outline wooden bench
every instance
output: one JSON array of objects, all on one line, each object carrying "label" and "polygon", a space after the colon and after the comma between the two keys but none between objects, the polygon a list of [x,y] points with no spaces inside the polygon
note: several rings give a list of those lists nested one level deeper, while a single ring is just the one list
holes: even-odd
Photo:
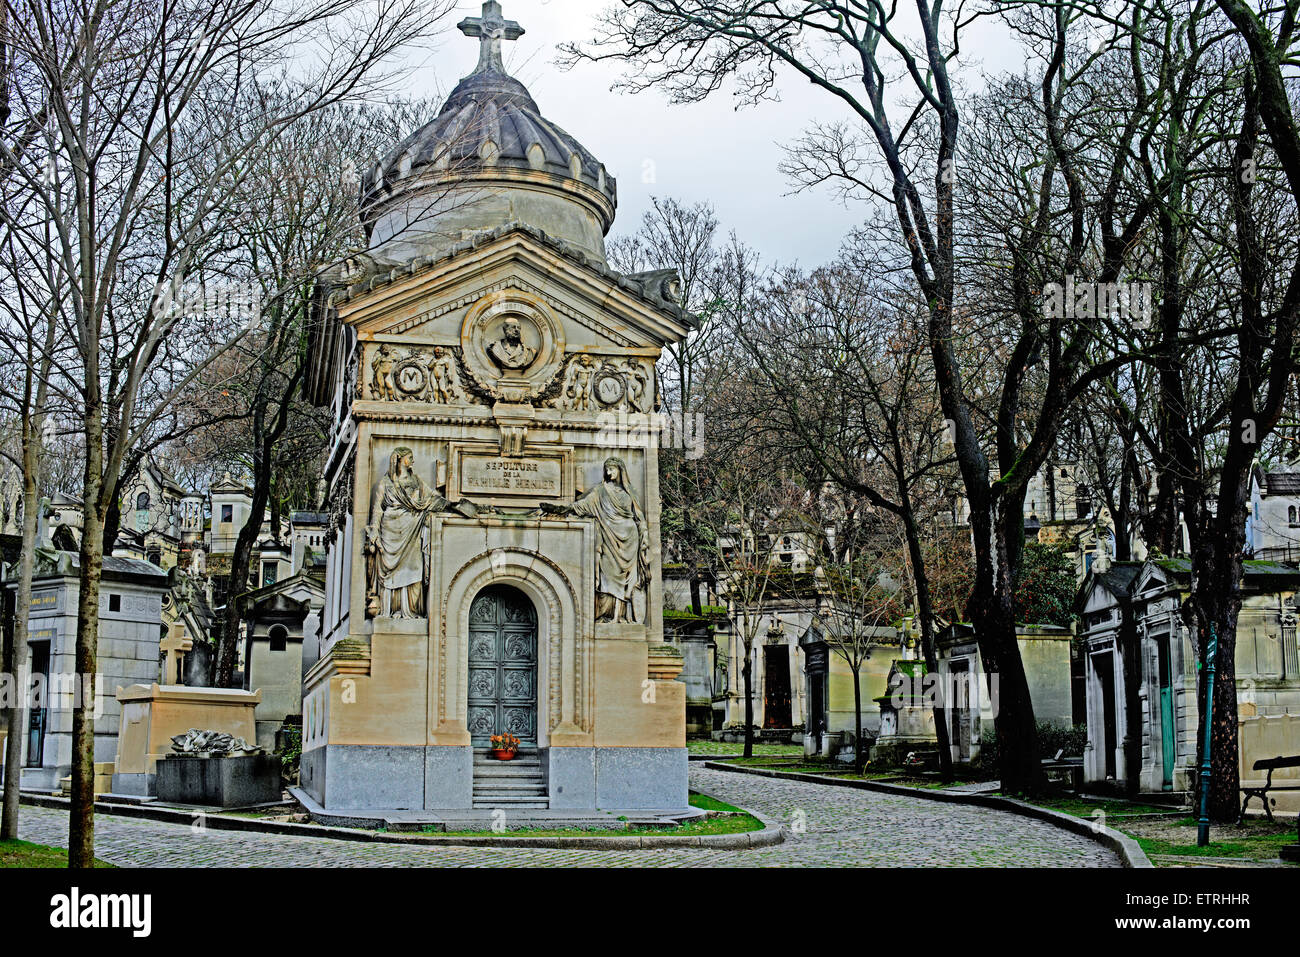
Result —
[{"label": "wooden bench", "polygon": [[1064,749],[1060,749],[1052,758],[1045,758],[1041,760],[1041,767],[1044,773],[1064,772],[1069,784],[1074,790],[1078,790],[1082,785],[1083,757],[1064,757]]},{"label": "wooden bench", "polygon": [[1253,771],[1267,771],[1266,782],[1262,785],[1243,785],[1240,789],[1244,796],[1238,821],[1243,820],[1249,800],[1256,797],[1260,799],[1269,822],[1274,822],[1270,800],[1267,796],[1268,791],[1300,791],[1300,782],[1273,785],[1271,780],[1274,770],[1300,767],[1300,754],[1286,757],[1281,756],[1270,759],[1261,759],[1254,762]]}]

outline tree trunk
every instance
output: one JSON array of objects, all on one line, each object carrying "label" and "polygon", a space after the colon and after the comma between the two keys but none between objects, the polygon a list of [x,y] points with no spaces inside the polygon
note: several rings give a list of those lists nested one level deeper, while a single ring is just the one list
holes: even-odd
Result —
[{"label": "tree trunk", "polygon": [[28,634],[37,528],[39,517],[36,482],[39,460],[37,444],[40,440],[39,424],[29,421],[23,427],[23,505],[22,544],[16,594],[11,659],[8,667],[15,681],[16,700],[8,715],[8,734],[5,751],[4,796],[2,817],[0,821],[0,840],[16,840],[18,836],[19,798],[22,744],[26,734],[29,711],[29,697],[31,686],[26,674],[29,660]]},{"label": "tree trunk", "polygon": [[863,767],[862,734],[862,718],[860,672],[861,665],[859,661],[853,668],[855,724],[855,773],[861,774]]},{"label": "tree trunk", "polygon": [[121,481],[109,499],[104,519],[102,554],[111,555],[121,528]]},{"label": "tree trunk", "polygon": [[[283,434],[287,425],[293,396],[301,380],[306,366],[300,358],[279,399],[279,405],[271,425],[266,423],[270,400],[267,394],[269,372],[263,371],[263,383],[253,404],[251,427],[254,438],[253,451],[253,493],[250,513],[238,536],[232,557],[225,608],[217,644],[213,683],[217,687],[233,687],[240,621],[243,615],[239,599],[246,592],[252,551],[258,537],[271,493],[273,481],[273,453],[275,444]],[[273,513],[272,535],[279,540],[278,511]]]},{"label": "tree trunk", "polygon": [[[1043,781],[1035,716],[1015,631],[1014,578],[1023,548],[1022,504],[1001,502],[1001,510],[988,503],[987,510],[971,508],[976,570],[972,602],[972,620],[983,663],[995,701],[995,730],[998,743],[1001,785],[1005,793],[1033,795],[1041,791]],[[991,521],[1001,511],[1001,521]]]},{"label": "tree trunk", "polygon": [[1207,712],[1205,705],[1205,682],[1208,664],[1207,657],[1211,625],[1217,637],[1211,745],[1211,778],[1209,812],[1212,822],[1228,824],[1235,822],[1239,813],[1240,779],[1238,748],[1238,708],[1235,672],[1235,646],[1237,625],[1241,602],[1240,588],[1241,570],[1239,557],[1213,576],[1207,576],[1195,599],[1199,619],[1198,722],[1197,753],[1199,766],[1205,735]]},{"label": "tree trunk", "polygon": [[1015,635],[1015,619],[1011,596],[1003,590],[998,594],[984,598],[977,587],[972,617],[985,669],[991,682],[996,681],[995,728],[999,751],[1001,786],[1004,793],[1034,795],[1041,791],[1042,774],[1035,717],[1026,678]]},{"label": "tree trunk", "polygon": [[753,699],[751,659],[752,655],[752,644],[749,640],[744,643],[745,658],[742,667],[742,676],[744,685],[745,703],[745,735],[743,756],[749,758],[753,756]]},{"label": "tree trunk", "polygon": [[1114,524],[1115,546],[1114,560],[1124,562],[1131,560],[1132,553],[1130,541],[1131,537],[1129,518],[1132,494],[1131,489],[1136,463],[1130,468],[1130,458],[1129,445],[1134,440],[1131,433],[1125,437],[1126,445],[1120,471],[1120,488],[1118,506],[1112,513],[1112,520]]},{"label": "tree trunk", "polygon": [[251,511],[237,538],[231,561],[225,607],[222,617],[222,626],[218,641],[213,683],[216,688],[233,688],[240,624],[242,617],[240,600],[247,591],[252,552],[259,534],[269,495],[269,483],[255,479]]},{"label": "tree trunk", "polygon": [[[904,516],[904,529],[913,571],[917,610],[922,634],[922,649],[928,673],[938,679],[939,669],[932,600],[919,534],[916,528],[914,516],[909,511]],[[939,681],[934,685],[936,693],[933,710],[941,778],[945,783],[954,780],[953,762],[947,722],[946,691],[943,682]]]},{"label": "tree trunk", "polygon": [[[1226,643],[1220,637],[1216,665],[1213,720],[1211,731],[1211,762],[1210,819],[1218,823],[1227,824],[1234,823],[1239,812],[1240,782],[1238,755],[1238,708],[1235,672],[1235,640]],[[1223,627],[1223,632],[1235,638],[1236,616],[1234,612],[1232,623]]]},{"label": "tree trunk", "polygon": [[85,418],[86,455],[82,538],[79,559],[79,587],[75,677],[82,700],[75,701],[72,714],[72,792],[69,826],[68,860],[70,868],[91,868],[94,862],[94,737],[93,700],[88,700],[87,685],[92,696],[96,671],[100,588],[103,560],[103,508],[102,497],[103,439],[99,408],[93,404],[88,406]]},{"label": "tree trunk", "polygon": [[270,481],[268,487],[268,504],[270,511],[270,529],[272,539],[277,543],[281,541],[282,519],[282,483],[275,481],[275,472],[270,466],[270,456],[268,455],[268,464],[267,469],[270,476]]}]

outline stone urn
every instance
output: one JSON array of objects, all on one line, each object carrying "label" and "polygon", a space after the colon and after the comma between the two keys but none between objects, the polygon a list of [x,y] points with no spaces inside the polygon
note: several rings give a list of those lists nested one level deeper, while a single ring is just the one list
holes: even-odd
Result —
[{"label": "stone urn", "polygon": [[684,665],[684,660],[680,651],[674,646],[667,644],[658,644],[650,647],[648,655],[648,678],[655,680],[672,680],[682,673]]}]

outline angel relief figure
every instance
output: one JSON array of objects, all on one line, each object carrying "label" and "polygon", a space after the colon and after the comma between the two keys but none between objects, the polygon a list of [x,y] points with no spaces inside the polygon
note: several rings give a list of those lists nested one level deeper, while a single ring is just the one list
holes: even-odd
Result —
[{"label": "angel relief figure", "polygon": [[367,617],[422,618],[427,616],[426,599],[429,577],[429,515],[448,510],[473,518],[478,512],[467,499],[452,503],[432,489],[414,470],[414,452],[402,445],[391,452],[388,471],[376,483],[372,494],[366,530],[367,590]]}]

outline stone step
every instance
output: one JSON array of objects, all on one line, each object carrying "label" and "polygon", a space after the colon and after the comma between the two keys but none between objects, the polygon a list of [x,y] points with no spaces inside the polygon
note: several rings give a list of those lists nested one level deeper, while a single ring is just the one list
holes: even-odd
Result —
[{"label": "stone step", "polygon": [[515,775],[475,775],[473,779],[474,786],[542,786],[546,780],[540,775],[535,774],[531,775],[513,774]]},{"label": "stone step", "polygon": [[472,807],[478,807],[515,806],[520,804],[537,805],[544,807],[549,807],[549,798],[544,794],[476,794],[472,800]]},{"label": "stone step", "polygon": [[514,797],[547,797],[547,791],[541,787],[523,787],[503,788],[491,787],[481,788],[477,787],[472,790],[475,799],[491,796]]},{"label": "stone step", "polygon": [[511,761],[497,760],[488,749],[475,749],[473,753],[473,772],[472,807],[479,809],[549,809],[549,798],[543,769],[538,751],[534,748],[519,750]]},{"label": "stone step", "polygon": [[497,761],[497,758],[487,758],[481,759],[476,757],[474,760],[474,767],[541,767],[542,763],[541,758],[516,758],[511,761]]},{"label": "stone step", "polygon": [[477,809],[516,808],[539,809],[549,809],[549,801],[521,797],[499,797],[501,798],[481,799],[475,798],[472,806]]},{"label": "stone step", "polygon": [[493,769],[476,769],[473,777],[474,781],[485,780],[515,780],[526,779],[540,781],[544,780],[544,776],[539,769],[516,768],[508,771]]},{"label": "stone step", "polygon": [[523,763],[540,764],[540,756],[537,752],[530,753],[518,752],[515,757],[507,761],[500,760],[487,752],[475,752],[473,756],[474,764],[518,764]]},{"label": "stone step", "polygon": [[540,766],[503,765],[499,766],[474,766],[474,778],[485,777],[542,777],[542,770]]}]

